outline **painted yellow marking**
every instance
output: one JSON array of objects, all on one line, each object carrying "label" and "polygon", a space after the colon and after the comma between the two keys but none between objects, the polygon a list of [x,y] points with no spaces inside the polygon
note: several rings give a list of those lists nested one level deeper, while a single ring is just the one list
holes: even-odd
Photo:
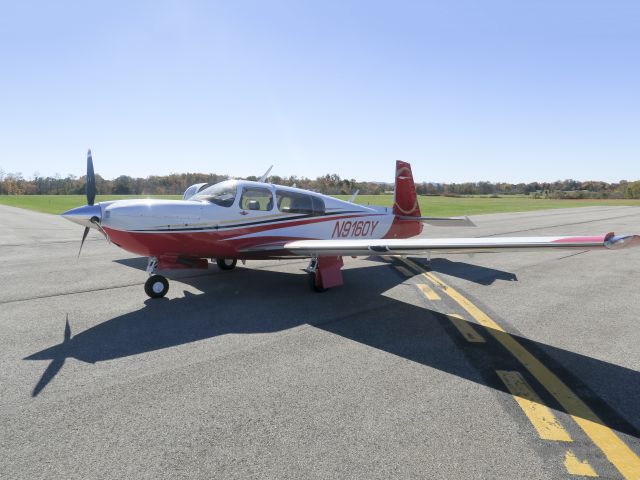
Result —
[{"label": "painted yellow marking", "polygon": [[428,285],[424,284],[417,284],[417,286],[428,299],[432,301],[437,301],[441,300],[441,297],[431,288]]},{"label": "painted yellow marking", "polygon": [[394,265],[395,268],[401,273],[407,277],[413,277],[414,275],[415,274],[408,269],[402,266]]},{"label": "painted yellow marking", "polygon": [[407,259],[406,263],[423,271],[422,275],[445,292],[475,319],[479,323],[487,328],[488,332],[522,364],[556,399],[573,419],[622,475],[626,479],[640,479],[640,457],[613,431],[563,382],[541,362],[493,320],[457,291],[429,272],[424,271],[421,267]]},{"label": "painted yellow marking", "polygon": [[447,314],[447,316],[452,323],[458,330],[463,336],[466,340],[472,343],[487,343],[483,336],[479,334],[469,321],[465,320],[461,315],[455,314]]},{"label": "painted yellow marking", "polygon": [[565,455],[564,464],[569,474],[574,475],[578,475],[588,477],[598,477],[598,475],[590,464],[587,460],[580,461],[572,451],[568,450]]},{"label": "painted yellow marking", "polygon": [[504,371],[498,370],[497,373],[500,378],[535,428],[542,439],[547,440],[571,442],[572,440],[569,434],[559,422],[554,414],[543,402],[519,372],[515,371]]}]

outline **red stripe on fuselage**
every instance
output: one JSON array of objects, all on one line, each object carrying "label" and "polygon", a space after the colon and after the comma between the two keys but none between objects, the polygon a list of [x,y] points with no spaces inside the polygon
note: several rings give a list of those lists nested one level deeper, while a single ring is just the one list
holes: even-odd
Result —
[{"label": "red stripe on fuselage", "polygon": [[125,231],[113,229],[106,226],[103,227],[113,243],[128,251],[145,256],[176,255],[209,258],[243,258],[241,251],[254,246],[296,240],[309,239],[308,237],[262,236],[257,237],[237,238],[256,233],[322,222],[369,216],[380,216],[385,214],[364,214],[355,215],[306,218],[301,220],[263,225],[241,227],[228,230],[170,231]]},{"label": "red stripe on fuselage", "polygon": [[[203,227],[199,230],[194,230],[182,229],[178,227],[174,230],[169,230],[170,233],[195,232],[214,232],[225,238],[240,236],[268,230],[287,228],[301,225],[338,220],[362,217],[377,216],[381,216],[385,214],[377,214],[364,213],[362,214],[338,215],[305,218],[296,220],[296,217],[291,218],[291,221],[286,222],[282,221],[274,221],[273,223],[255,224],[261,220],[256,219],[256,222],[252,222],[229,229],[222,224],[219,228],[211,227]],[[166,233],[168,230],[139,230],[136,232],[145,233]]]}]

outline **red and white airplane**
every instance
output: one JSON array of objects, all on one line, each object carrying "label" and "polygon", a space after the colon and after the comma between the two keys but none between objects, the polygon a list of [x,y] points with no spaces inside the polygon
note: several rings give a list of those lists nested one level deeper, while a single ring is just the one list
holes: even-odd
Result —
[{"label": "red and white airplane", "polygon": [[152,299],[165,296],[169,287],[167,279],[155,272],[163,269],[208,268],[208,259],[215,259],[222,270],[234,269],[237,261],[252,259],[311,258],[307,270],[312,288],[317,292],[342,284],[342,256],[429,254],[433,252],[470,252],[545,249],[616,249],[640,244],[640,235],[618,235],[532,237],[450,238],[433,239],[413,238],[422,232],[424,224],[439,226],[474,226],[467,217],[438,218],[421,216],[410,165],[402,161],[396,161],[394,204],[392,208],[360,205],[306,190],[267,183],[268,171],[259,181],[229,180],[210,186],[203,184],[192,185],[185,192],[182,200],[135,199],[94,203],[96,191],[92,158],[89,150],[87,161],[87,205],[64,212],[64,217],[85,227],[80,250],[90,228],[96,228],[111,242],[128,251],[149,257],[147,271],[150,276],[145,285],[145,291]]}]

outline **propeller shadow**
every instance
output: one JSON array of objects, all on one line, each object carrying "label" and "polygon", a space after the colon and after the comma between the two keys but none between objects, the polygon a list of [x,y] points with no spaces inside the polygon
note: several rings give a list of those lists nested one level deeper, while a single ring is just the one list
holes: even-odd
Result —
[{"label": "propeller shadow", "polygon": [[68,354],[69,344],[71,337],[71,332],[67,314],[62,342],[56,349],[51,352],[51,356],[45,355],[45,358],[51,358],[52,361],[43,373],[40,379],[35,386],[32,392],[33,397],[37,396],[58,373],[62,368],[66,360],[70,355]]},{"label": "propeller shadow", "polygon": [[[487,340],[482,344],[468,344],[443,313],[419,305],[422,301],[416,288],[417,305],[392,298],[385,293],[403,281],[388,265],[371,262],[369,266],[345,269],[345,286],[322,294],[310,293],[303,275],[239,267],[228,273],[213,268],[208,275],[200,275],[180,280],[200,289],[204,294],[186,294],[182,298],[145,301],[144,308],[111,319],[72,336],[67,321],[62,342],[28,356],[24,360],[50,360],[49,365],[33,390],[36,397],[56,376],[67,358],[93,363],[130,356],[230,334],[248,334],[278,332],[306,324],[423,365],[508,393],[495,371],[499,369],[526,371],[483,327],[472,324]],[[639,438],[640,403],[627,401],[640,395],[640,373],[617,365],[514,335],[515,339],[535,354],[581,396],[608,426]],[[575,364],[589,374],[590,390],[573,371]],[[534,386],[550,407],[562,409],[540,386]],[[607,392],[608,405],[593,391]],[[527,377],[530,384],[536,385],[535,379]]]}]

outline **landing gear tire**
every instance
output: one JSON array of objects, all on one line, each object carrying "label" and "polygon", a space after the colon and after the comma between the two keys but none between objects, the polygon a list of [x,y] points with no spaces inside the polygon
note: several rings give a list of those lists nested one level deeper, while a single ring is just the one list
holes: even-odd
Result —
[{"label": "landing gear tire", "polygon": [[158,275],[151,275],[147,280],[144,287],[147,295],[151,298],[161,298],[165,296],[169,289],[169,285],[168,281],[164,276]]},{"label": "landing gear tire", "polygon": [[216,260],[216,262],[218,266],[221,270],[230,270],[234,269],[237,263],[237,259],[229,259],[221,258]]},{"label": "landing gear tire", "polygon": [[314,292],[319,293],[325,292],[329,289],[317,285],[316,282],[316,274],[315,272],[313,273],[308,273],[308,275],[309,285]]}]

